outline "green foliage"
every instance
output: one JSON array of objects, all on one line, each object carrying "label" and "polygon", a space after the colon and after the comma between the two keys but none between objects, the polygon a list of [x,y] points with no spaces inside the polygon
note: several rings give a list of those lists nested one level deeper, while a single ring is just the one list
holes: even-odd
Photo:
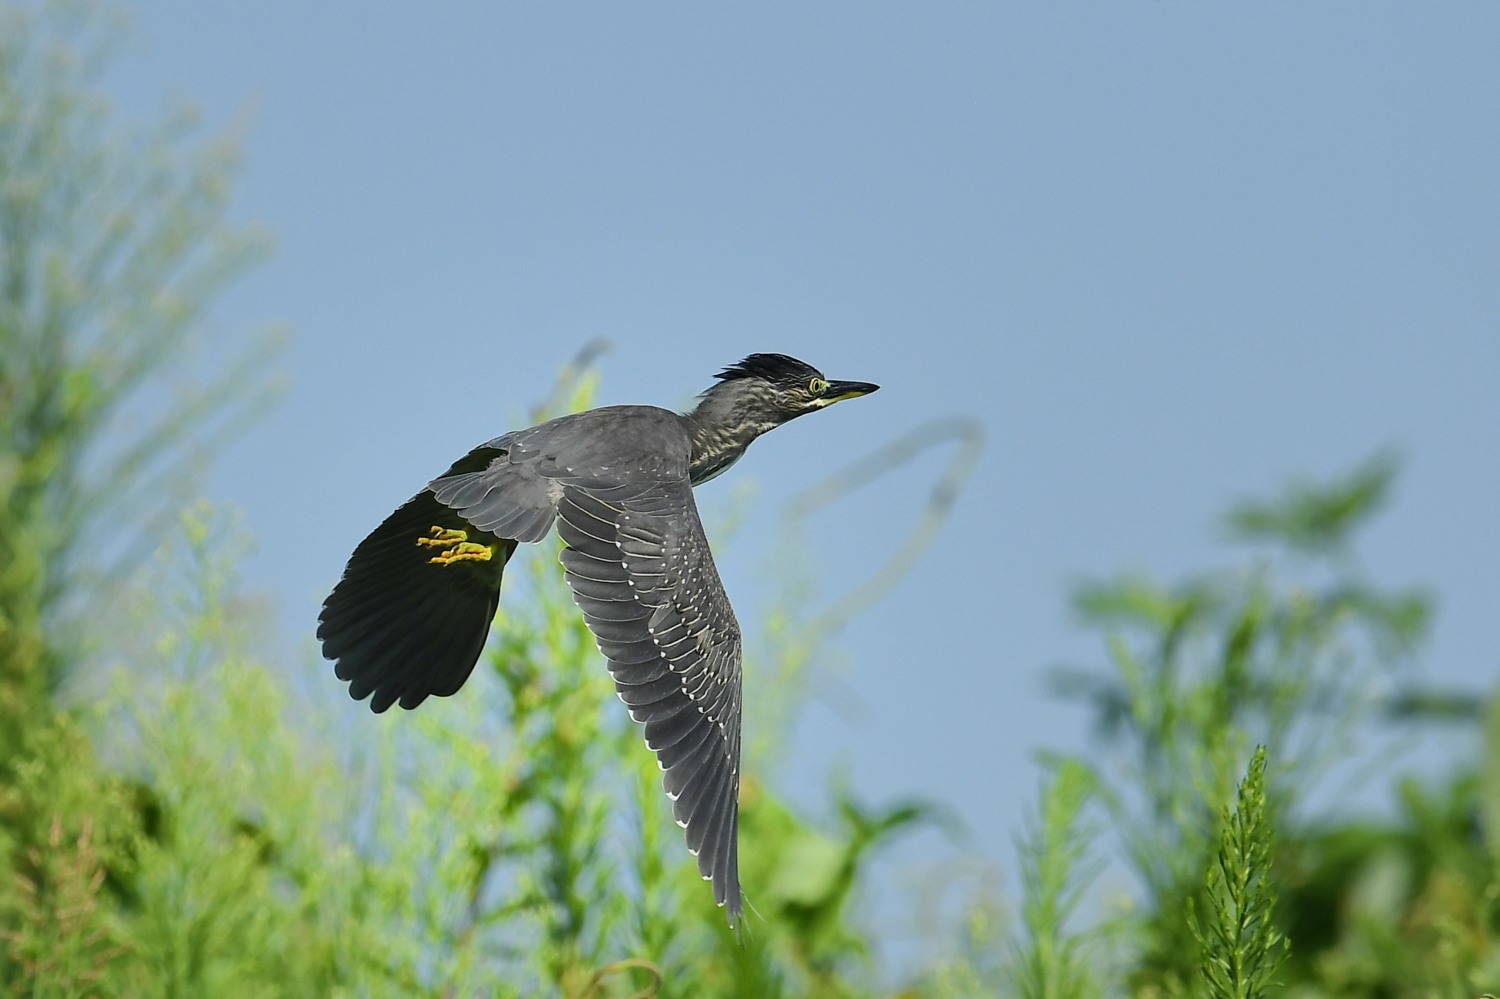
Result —
[{"label": "green foliage", "polygon": [[71,997],[97,990],[121,951],[101,910],[99,894],[107,873],[94,846],[92,823],[85,817],[75,839],[65,840],[61,815],[55,815],[46,842],[30,848],[15,871],[12,890],[0,896],[0,925],[13,927],[0,932],[0,941],[4,946],[4,978],[30,982],[32,997]]},{"label": "green foliage", "polygon": [[80,636],[81,591],[118,582],[152,550],[204,458],[265,395],[263,353],[226,367],[223,373],[165,405],[167,379],[182,372],[187,349],[221,288],[259,254],[265,240],[229,229],[223,220],[238,153],[229,138],[193,145],[188,115],[146,130],[119,127],[96,83],[115,35],[107,18],[87,4],[0,4],[0,498],[0,630],[8,669],[33,664],[5,685],[7,691],[52,689],[82,651],[68,636]]},{"label": "green foliage", "polygon": [[[1380,993],[1428,997],[1476,994],[1500,981],[1500,874],[1491,845],[1496,828],[1481,816],[1498,801],[1474,771],[1461,767],[1450,780],[1436,785],[1406,778],[1399,785],[1399,812],[1392,821],[1325,824],[1298,831],[1282,850],[1279,892],[1294,946],[1285,978],[1316,984],[1315,995],[1350,997]],[[1484,760],[1494,761],[1499,747],[1492,741],[1485,746]]]},{"label": "green foliage", "polygon": [[1303,792],[1350,755],[1355,733],[1379,706],[1375,698],[1421,638],[1429,615],[1428,601],[1417,591],[1385,591],[1362,579],[1349,555],[1356,530],[1379,507],[1390,481],[1385,465],[1324,487],[1302,484],[1280,499],[1245,503],[1231,519],[1254,523],[1256,536],[1273,547],[1250,568],[1203,574],[1171,586],[1138,577],[1080,587],[1075,604],[1086,621],[1106,631],[1112,670],[1106,674],[1060,669],[1055,680],[1061,693],[1086,700],[1094,709],[1098,730],[1111,746],[1111,770],[1099,782],[1112,791],[1102,798],[1135,872],[1145,886],[1150,910],[1139,927],[1141,960],[1137,982],[1179,991],[1196,977],[1196,943],[1182,915],[1189,904],[1205,905],[1201,875],[1217,850],[1220,810],[1231,801],[1251,744],[1268,745],[1280,772],[1296,774],[1296,781],[1273,782],[1267,789],[1271,817],[1296,811]]},{"label": "green foliage", "polygon": [[[1091,704],[1110,764],[1098,767],[1099,800],[1142,888],[1142,900],[1111,926],[1128,945],[1116,988],[1135,996],[1271,995],[1275,978],[1297,997],[1476,995],[1500,978],[1500,834],[1499,708],[1479,709],[1475,694],[1415,688],[1408,665],[1430,619],[1429,600],[1418,591],[1382,589],[1363,577],[1355,553],[1357,532],[1385,500],[1395,468],[1382,457],[1324,485],[1300,483],[1279,498],[1243,503],[1230,515],[1233,533],[1267,547],[1250,567],[1196,576],[1173,586],[1138,577],[1082,587],[1076,603],[1087,621],[1106,631],[1110,669],[1103,673],[1059,670],[1058,689]],[[1400,814],[1388,821],[1332,819],[1311,800],[1332,773],[1345,782],[1360,741],[1379,738],[1394,719],[1451,724],[1490,719],[1481,765],[1460,767],[1445,783],[1402,781],[1399,790]],[[1247,746],[1266,747],[1247,761]]]},{"label": "green foliage", "polygon": [[1208,868],[1205,879],[1207,912],[1200,920],[1195,900],[1190,900],[1187,917],[1190,928],[1200,947],[1200,973],[1210,999],[1259,999],[1267,994],[1275,975],[1287,957],[1288,941],[1274,926],[1275,893],[1270,883],[1274,836],[1268,814],[1265,774],[1266,756],[1264,747],[1258,747],[1250,762],[1248,773],[1240,785],[1235,809],[1225,809],[1215,858]]},{"label": "green foliage", "polygon": [[1266,540],[1310,555],[1347,552],[1356,529],[1384,504],[1399,466],[1391,454],[1383,453],[1369,459],[1341,480],[1325,483],[1298,482],[1292,485],[1283,496],[1271,501],[1247,500],[1235,506],[1226,518],[1231,535],[1249,540]]},{"label": "green foliage", "polygon": [[95,83],[110,51],[115,26],[89,3],[0,3],[0,867],[16,876],[0,885],[6,945],[0,951],[0,981],[24,972],[38,982],[28,995],[107,993],[101,970],[121,954],[100,871],[114,871],[128,836],[127,788],[97,766],[85,726],[53,696],[100,643],[110,598],[157,543],[199,464],[265,395],[263,354],[232,364],[200,389],[173,395],[165,387],[204,381],[185,371],[184,357],[218,291],[255,253],[260,242],[229,230],[222,221],[235,157],[232,142],[192,145],[186,119],[172,119],[149,131],[119,128]]},{"label": "green foliage", "polygon": [[1022,914],[1025,933],[1016,961],[1017,993],[1026,999],[1081,999],[1098,995],[1101,989],[1082,939],[1068,927],[1090,882],[1098,872],[1097,864],[1087,858],[1099,830],[1082,820],[1083,808],[1098,794],[1094,774],[1076,760],[1063,760],[1057,767],[1051,783],[1043,789],[1040,816],[1021,845],[1023,891]]},{"label": "green foliage", "polygon": [[817,830],[753,781],[744,796],[747,883],[759,887],[747,940],[729,930],[684,849],[660,792],[660,773],[613,697],[595,651],[547,558],[533,559],[490,661],[498,688],[410,716],[359,720],[380,727],[378,746],[341,760],[331,717],[289,697],[285,682],[245,652],[246,621],[233,592],[233,534],[211,510],[198,509],[137,591],[116,685],[87,725],[112,774],[100,773],[83,744],[56,754],[67,763],[38,776],[57,790],[49,853],[32,858],[17,891],[0,892],[0,908],[19,929],[5,936],[6,981],[42,995],[130,995],[199,996],[619,995],[645,987],[662,996],[866,995],[869,991],[866,936],[849,921],[849,905],[872,849],[926,816],[915,805],[870,812],[843,795],[838,826]]}]

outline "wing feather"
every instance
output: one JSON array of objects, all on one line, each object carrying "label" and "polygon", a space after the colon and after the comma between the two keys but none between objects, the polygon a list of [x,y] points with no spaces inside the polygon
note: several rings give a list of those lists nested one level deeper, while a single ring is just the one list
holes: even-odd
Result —
[{"label": "wing feather", "polygon": [[736,848],[741,672],[740,633],[713,562],[686,477],[654,483],[613,486],[568,477],[557,503],[557,528],[566,546],[560,556],[573,596],[609,665],[618,693],[635,721],[643,724],[646,744],[656,753],[676,821],[684,827],[688,846],[733,922],[742,912]]},{"label": "wing feather", "polygon": [[706,728],[713,725],[700,711],[688,707],[678,711],[675,715],[657,719],[645,725],[644,737],[647,744],[651,749],[659,753],[683,740],[690,732],[701,727]]},{"label": "wing feather", "polygon": [[489,561],[439,565],[431,563],[432,549],[417,543],[435,528],[470,530],[470,526],[426,490],[396,510],[355,549],[340,580],[323,605],[317,632],[325,658],[335,661],[335,675],[350,683],[350,694],[358,700],[370,696],[372,710],[383,711],[399,701],[403,707],[415,707],[428,696],[447,696],[460,688],[476,664],[497,605],[500,578],[516,543],[473,533],[472,539],[496,548]]},{"label": "wing feather", "polygon": [[698,852],[700,860],[700,870],[706,869],[710,873],[718,869],[721,861],[721,841],[727,839],[731,825],[736,819],[736,809],[731,805],[737,790],[730,777],[726,774],[721,776],[714,789],[714,797],[711,805],[707,809],[703,821],[697,823],[695,827],[702,830],[698,845]]}]

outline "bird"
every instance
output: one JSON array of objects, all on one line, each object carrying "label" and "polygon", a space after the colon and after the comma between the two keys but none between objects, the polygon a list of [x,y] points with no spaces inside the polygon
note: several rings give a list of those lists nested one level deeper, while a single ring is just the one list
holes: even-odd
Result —
[{"label": "bird", "polygon": [[713,560],[692,489],[728,470],[758,436],[801,416],[878,390],[872,382],[828,380],[817,368],[783,353],[754,353],[720,371],[689,413],[642,405],[606,406],[560,417],[494,438],[473,449],[382,522],[356,548],[321,610],[316,637],[350,695],[380,714],[396,704],[412,710],[430,696],[449,697],[461,688],[476,666],[496,612],[505,565],[520,544],[542,541],[556,527],[564,577],[632,720],[643,727],[645,743],[656,756],[674,818],[731,926],[743,911],[738,866],[738,809],[742,689],[742,633]]}]

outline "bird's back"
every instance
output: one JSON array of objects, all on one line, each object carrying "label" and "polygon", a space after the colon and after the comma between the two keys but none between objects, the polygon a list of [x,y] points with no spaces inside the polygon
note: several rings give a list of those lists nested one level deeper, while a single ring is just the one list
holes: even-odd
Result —
[{"label": "bird's back", "polygon": [[644,481],[669,481],[686,477],[691,455],[691,437],[683,415],[654,406],[622,405],[602,407],[557,418],[528,429],[512,432],[486,443],[483,447],[508,453],[511,466],[535,462],[537,474],[549,478],[589,477],[616,484]]}]

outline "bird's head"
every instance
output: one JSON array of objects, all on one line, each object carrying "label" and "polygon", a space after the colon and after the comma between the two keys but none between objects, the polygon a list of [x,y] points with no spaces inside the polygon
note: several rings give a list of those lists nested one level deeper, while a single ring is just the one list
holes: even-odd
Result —
[{"label": "bird's head", "polygon": [[755,353],[716,375],[720,382],[707,392],[732,402],[730,409],[745,422],[764,424],[766,429],[843,400],[869,394],[877,390],[879,386],[865,382],[828,380],[820,371],[798,359],[779,353]]},{"label": "bird's head", "polygon": [[696,409],[686,417],[691,427],[692,451],[689,476],[695,485],[713,478],[734,463],[756,437],[792,419],[849,398],[870,394],[879,387],[868,382],[830,381],[809,364],[783,354],[756,353],[718,373],[718,382],[703,393]]}]

